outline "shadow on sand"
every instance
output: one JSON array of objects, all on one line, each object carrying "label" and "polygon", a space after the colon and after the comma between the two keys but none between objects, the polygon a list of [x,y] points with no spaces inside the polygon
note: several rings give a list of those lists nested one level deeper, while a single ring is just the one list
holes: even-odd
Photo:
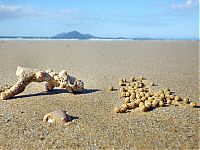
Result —
[{"label": "shadow on sand", "polygon": [[[25,98],[38,96],[42,96],[53,95],[64,93],[70,93],[63,89],[54,89],[51,91],[46,91],[32,94],[20,95],[15,96],[12,98],[9,99]],[[81,92],[79,92],[71,93],[76,95],[83,94],[88,94],[93,93],[101,90],[97,89],[85,89]]]}]

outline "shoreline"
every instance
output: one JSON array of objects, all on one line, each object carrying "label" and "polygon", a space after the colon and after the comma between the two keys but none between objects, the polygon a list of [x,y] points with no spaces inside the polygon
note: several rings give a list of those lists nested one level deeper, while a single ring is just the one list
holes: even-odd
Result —
[{"label": "shoreline", "polygon": [[148,41],[146,42],[151,41],[171,41],[169,42],[173,41],[171,42],[176,41],[174,42],[179,41],[200,41],[199,39],[141,39],[143,38],[139,39],[114,39],[116,38],[110,39],[62,39],[46,38],[0,38],[0,41]]}]

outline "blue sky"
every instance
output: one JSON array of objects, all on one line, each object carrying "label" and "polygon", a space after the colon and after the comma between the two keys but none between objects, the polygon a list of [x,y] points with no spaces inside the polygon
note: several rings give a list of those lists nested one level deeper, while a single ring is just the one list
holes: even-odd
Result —
[{"label": "blue sky", "polygon": [[61,32],[67,32],[75,30],[85,33],[90,33],[96,36],[113,37],[117,37],[121,36],[126,37],[141,37],[164,38],[170,38],[195,39],[199,38],[199,0],[124,0],[8,0],[0,0],[0,35],[4,35],[11,36],[9,35],[38,36],[51,36]]}]

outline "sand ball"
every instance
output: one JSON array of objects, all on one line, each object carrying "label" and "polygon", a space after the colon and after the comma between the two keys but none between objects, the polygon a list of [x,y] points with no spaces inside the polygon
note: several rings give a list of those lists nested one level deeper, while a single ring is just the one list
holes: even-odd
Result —
[{"label": "sand ball", "polygon": [[139,92],[144,92],[144,89],[143,88],[139,88]]},{"label": "sand ball", "polygon": [[180,101],[181,100],[180,96],[175,96],[174,100],[176,101]]},{"label": "sand ball", "polygon": [[136,93],[135,92],[131,94],[130,98],[134,100],[136,97]]},{"label": "sand ball", "polygon": [[126,97],[124,101],[126,102],[124,103],[129,103],[130,101],[130,97]]},{"label": "sand ball", "polygon": [[173,100],[175,99],[175,96],[174,95],[170,95],[170,99]]},{"label": "sand ball", "polygon": [[195,102],[190,102],[190,106],[195,107],[197,106],[197,103]]},{"label": "sand ball", "polygon": [[108,89],[109,91],[113,91],[114,89],[114,87],[113,86],[109,86]]},{"label": "sand ball", "polygon": [[146,99],[147,98],[151,96],[149,92],[148,91],[145,95]]},{"label": "sand ball", "polygon": [[127,109],[128,108],[125,108],[121,107],[120,109],[120,113],[125,113]]},{"label": "sand ball", "polygon": [[171,99],[167,99],[167,103],[169,106],[172,102],[172,100]]},{"label": "sand ball", "polygon": [[140,102],[139,104],[139,108],[140,107],[144,106],[144,102]]},{"label": "sand ball", "polygon": [[141,101],[143,102],[148,98],[145,97],[141,97]]},{"label": "sand ball", "polygon": [[161,95],[160,93],[160,98],[163,99],[165,98],[165,94],[163,92]]},{"label": "sand ball", "polygon": [[135,109],[137,106],[138,105],[134,102],[132,102],[130,103],[131,109]]},{"label": "sand ball", "polygon": [[132,82],[136,81],[135,80],[135,77],[131,77],[130,80]]},{"label": "sand ball", "polygon": [[182,101],[184,101],[184,103],[188,104],[190,102],[189,98],[186,98]]},{"label": "sand ball", "polygon": [[126,92],[121,92],[120,95],[120,97],[126,97]]},{"label": "sand ball", "polygon": [[126,92],[126,89],[124,87],[120,87],[120,92]]},{"label": "sand ball", "polygon": [[152,105],[152,107],[156,108],[159,104],[159,101],[155,100],[153,100]]},{"label": "sand ball", "polygon": [[125,82],[127,81],[126,78],[123,78],[122,81]]},{"label": "sand ball", "polygon": [[156,83],[152,82],[151,81],[150,86],[154,86],[155,84]]},{"label": "sand ball", "polygon": [[130,97],[131,95],[131,93],[130,92],[126,92],[126,97]]},{"label": "sand ball", "polygon": [[164,106],[164,102],[163,101],[159,101],[159,106],[162,107]]},{"label": "sand ball", "polygon": [[119,86],[124,86],[127,85],[123,82],[125,81],[119,81]]},{"label": "sand ball", "polygon": [[146,106],[144,105],[140,107],[141,112],[142,111],[145,112],[148,110]]},{"label": "sand ball", "polygon": [[142,101],[140,99],[136,99],[138,100],[135,100],[135,104],[138,106],[140,105],[138,104]]},{"label": "sand ball", "polygon": [[123,108],[127,109],[128,105],[127,107],[127,104],[123,104],[122,107]]},{"label": "sand ball", "polygon": [[114,110],[117,114],[118,113],[120,112],[120,108],[116,107],[115,106]]},{"label": "sand ball", "polygon": [[140,96],[143,97],[145,96],[144,92],[140,92]]}]

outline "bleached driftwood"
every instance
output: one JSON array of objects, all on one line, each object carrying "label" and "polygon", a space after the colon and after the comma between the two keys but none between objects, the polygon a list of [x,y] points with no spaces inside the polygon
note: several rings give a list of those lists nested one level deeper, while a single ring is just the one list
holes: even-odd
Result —
[{"label": "bleached driftwood", "polygon": [[59,74],[58,74],[51,70],[42,71],[35,69],[26,68],[18,66],[16,72],[16,73],[18,80],[16,84],[2,91],[0,91],[1,95],[1,99],[3,100],[11,98],[16,95],[24,91],[27,85],[32,82],[47,82],[45,85],[46,90],[49,91],[53,89],[54,87],[58,87],[64,89],[65,89],[69,92],[79,92],[83,90],[84,88],[84,84],[81,80],[77,80],[75,77],[68,75],[66,70],[61,71]]}]

